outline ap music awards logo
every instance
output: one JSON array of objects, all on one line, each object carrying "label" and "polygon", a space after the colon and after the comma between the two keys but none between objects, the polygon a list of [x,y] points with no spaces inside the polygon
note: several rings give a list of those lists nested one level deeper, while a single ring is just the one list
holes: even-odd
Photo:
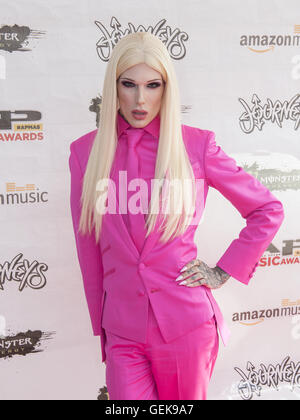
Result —
[{"label": "ap music awards logo", "polygon": [[285,265],[292,265],[292,266],[300,264],[300,239],[287,239],[282,241],[283,243],[281,250],[277,247],[271,242],[263,255],[260,259],[258,266],[258,268],[272,267]]},{"label": "ap music awards logo", "polygon": [[[281,305],[274,308],[259,308],[249,311],[249,310],[233,313],[232,318],[232,322],[247,326],[254,326],[263,322],[268,319],[283,317],[298,316],[300,315],[300,299],[295,299],[291,300],[286,298],[282,298]],[[283,244],[281,251],[271,242],[259,263],[258,268],[272,267],[284,265],[299,265],[300,261],[300,240],[283,240]]]},{"label": "ap music awards logo", "polygon": [[40,141],[44,140],[43,123],[41,122],[42,116],[41,112],[34,110],[0,110],[0,142],[14,142],[18,141],[25,142]]},{"label": "ap music awards logo", "polygon": [[[25,142],[40,141],[44,139],[43,126],[41,119],[41,112],[37,110],[27,109],[16,110],[4,109],[0,109],[0,142],[11,142],[20,141]],[[46,32],[45,31],[35,30],[27,26],[11,25],[4,25],[0,27],[0,50],[7,51],[10,53],[22,52],[29,53],[35,48],[41,38],[43,38]],[[0,56],[0,80],[6,80],[6,63],[5,58]]]}]

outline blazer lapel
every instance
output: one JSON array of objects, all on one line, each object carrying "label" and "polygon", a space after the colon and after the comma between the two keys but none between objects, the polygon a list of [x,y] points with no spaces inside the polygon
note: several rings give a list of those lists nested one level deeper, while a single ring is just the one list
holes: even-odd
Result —
[{"label": "blazer lapel", "polygon": [[154,246],[158,239],[160,234],[157,230],[157,225],[155,226],[155,230],[146,237],[143,230],[139,229],[135,234],[143,235],[144,239],[144,243],[141,252],[137,248],[125,223],[122,215],[119,211],[119,203],[117,198],[116,200],[116,213],[113,219],[116,224],[116,227],[119,233],[120,238],[125,242],[127,246],[134,255],[134,256],[140,260],[145,258],[145,257],[151,250]]}]

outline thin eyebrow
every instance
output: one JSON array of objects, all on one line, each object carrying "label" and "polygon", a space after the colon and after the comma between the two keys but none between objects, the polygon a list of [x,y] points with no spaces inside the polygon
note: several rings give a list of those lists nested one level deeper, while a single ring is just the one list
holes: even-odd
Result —
[{"label": "thin eyebrow", "polygon": [[[145,83],[149,83],[155,81],[162,81],[162,79],[152,79],[154,80],[150,80],[147,82]],[[129,80],[131,80],[129,81],[135,82],[135,80],[128,78],[120,78],[120,80],[126,80],[124,79]]]}]

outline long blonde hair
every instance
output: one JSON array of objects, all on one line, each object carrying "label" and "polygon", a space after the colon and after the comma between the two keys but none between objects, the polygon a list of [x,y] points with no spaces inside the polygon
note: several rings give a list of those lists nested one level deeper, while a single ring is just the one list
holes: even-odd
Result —
[{"label": "long blonde hair", "polygon": [[[96,242],[99,243],[102,223],[102,215],[95,210],[98,197],[96,187],[99,179],[108,179],[112,165],[118,141],[117,132],[117,114],[119,106],[117,94],[117,80],[124,71],[137,64],[144,63],[161,73],[165,86],[160,109],[160,131],[155,170],[155,179],[169,181],[168,185],[175,185],[176,195],[172,196],[176,203],[176,212],[164,214],[163,219],[165,223],[164,230],[161,240],[167,242],[170,238],[182,234],[188,226],[192,217],[195,207],[195,181],[191,165],[187,154],[182,136],[179,89],[175,72],[168,50],[159,38],[149,33],[143,32],[136,32],[123,37],[114,48],[106,69],[105,77],[103,86],[100,122],[89,157],[84,177],[81,199],[82,208],[79,226],[79,230],[82,234],[91,233],[94,227]],[[146,218],[147,236],[153,231],[158,214],[151,211],[158,208],[161,198],[167,207],[170,202],[170,194],[165,199],[165,193],[161,195],[163,186],[165,192],[165,184],[164,183],[152,191],[150,209]],[[177,188],[178,182],[182,186],[185,179],[190,180],[183,189]]]}]

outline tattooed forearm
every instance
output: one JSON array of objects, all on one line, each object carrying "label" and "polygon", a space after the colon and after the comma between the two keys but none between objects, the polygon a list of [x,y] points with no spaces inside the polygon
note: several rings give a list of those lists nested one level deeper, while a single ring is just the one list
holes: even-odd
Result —
[{"label": "tattooed forearm", "polygon": [[231,276],[226,272],[218,266],[217,267],[216,265],[215,270],[218,271],[221,277],[224,281],[228,280]]}]

